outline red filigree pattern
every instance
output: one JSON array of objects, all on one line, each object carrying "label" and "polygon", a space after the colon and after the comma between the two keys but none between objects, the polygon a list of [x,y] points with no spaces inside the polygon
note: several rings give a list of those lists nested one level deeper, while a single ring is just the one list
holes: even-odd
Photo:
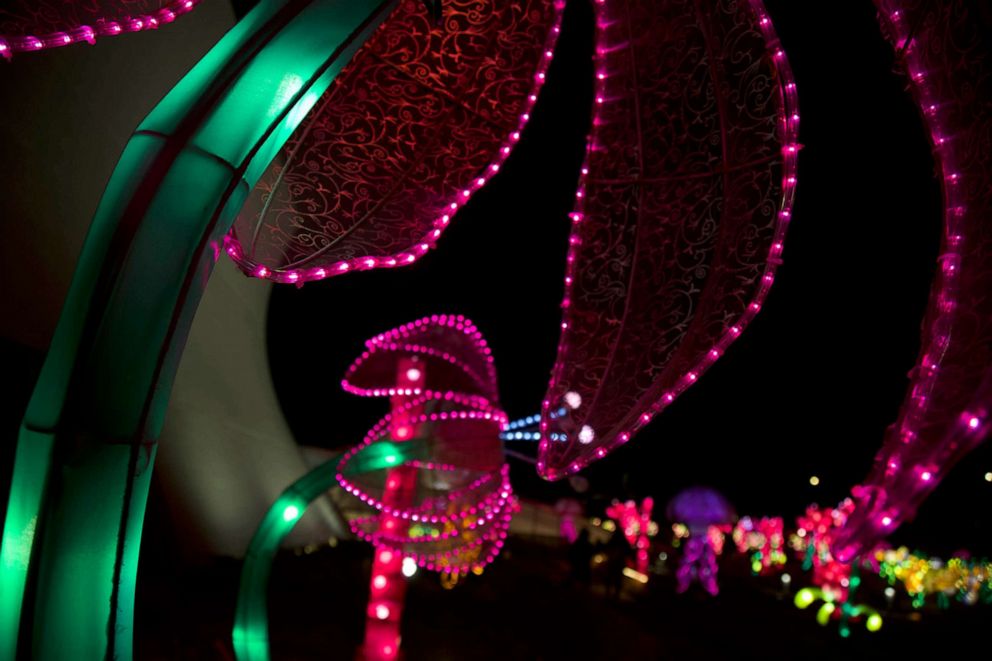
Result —
[{"label": "red filigree pattern", "polygon": [[404,0],[356,55],[295,132],[256,187],[234,225],[227,242],[227,252],[248,274],[294,284],[358,269],[401,266],[413,262],[433,245],[458,209],[496,172],[520,136],[551,58],[563,1],[531,0],[509,3],[480,0],[445,0],[442,25],[435,25],[420,0]]},{"label": "red filigree pattern", "polygon": [[[756,314],[772,282],[781,251],[795,183],[796,131],[795,89],[786,60],[760,2],[674,0],[663,4],[646,0],[597,0],[596,88],[593,127],[574,214],[558,357],[543,407],[539,472],[555,480],[602,456],[622,442],[699,377]],[[548,415],[562,407],[566,415]]]},{"label": "red filigree pattern", "polygon": [[857,506],[837,536],[834,553],[846,562],[875,544],[916,513],[918,507],[957,461],[987,437],[992,396],[992,236],[988,220],[992,212],[992,174],[988,155],[992,136],[992,58],[988,37],[992,20],[987,10],[964,0],[936,3],[919,0],[876,0],[883,31],[893,44],[930,135],[944,198],[944,232],[938,267],[921,333],[921,350],[899,417],[888,431],[867,481],[852,491]]},{"label": "red filigree pattern", "polygon": [[192,10],[202,0],[9,0],[0,7],[0,55],[10,58],[13,53],[35,51],[83,42],[93,43],[97,37],[155,29]]}]

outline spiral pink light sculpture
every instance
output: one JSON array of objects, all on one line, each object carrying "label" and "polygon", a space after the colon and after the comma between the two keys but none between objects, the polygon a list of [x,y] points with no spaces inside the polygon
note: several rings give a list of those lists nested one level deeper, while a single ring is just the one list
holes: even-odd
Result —
[{"label": "spiral pink light sculpture", "polygon": [[[343,457],[338,478],[343,487],[379,513],[352,521],[353,531],[361,538],[400,557],[412,557],[421,568],[446,573],[478,570],[494,560],[502,548],[516,504],[499,436],[507,417],[498,407],[495,374],[490,350],[472,322],[459,315],[433,315],[379,335],[366,342],[367,350],[350,366],[342,385],[348,391],[359,395],[392,397],[393,410],[371,429],[362,442]],[[349,475],[348,464],[356,455],[379,442],[421,442],[422,454],[394,467],[410,471],[409,483],[403,485],[392,469]],[[400,502],[394,494],[401,487],[406,498]]]}]

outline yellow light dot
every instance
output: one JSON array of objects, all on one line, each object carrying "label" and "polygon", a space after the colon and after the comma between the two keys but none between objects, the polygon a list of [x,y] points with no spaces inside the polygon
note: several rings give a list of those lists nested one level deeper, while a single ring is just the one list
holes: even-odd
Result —
[{"label": "yellow light dot", "polygon": [[985,481],[988,482],[992,482],[992,472],[986,472],[984,476]]},{"label": "yellow light dot", "polygon": [[811,605],[815,599],[813,592],[807,588],[803,588],[797,592],[794,601],[795,605],[800,609],[804,609]]},{"label": "yellow light dot", "polygon": [[814,475],[809,478],[809,481],[810,485],[815,486],[819,485],[820,481],[819,477],[815,475]]}]

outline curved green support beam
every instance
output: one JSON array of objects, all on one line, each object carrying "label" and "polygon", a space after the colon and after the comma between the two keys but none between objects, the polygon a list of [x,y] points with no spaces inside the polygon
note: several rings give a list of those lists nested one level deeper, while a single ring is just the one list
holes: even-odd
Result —
[{"label": "curved green support beam", "polygon": [[[317,466],[283,491],[264,516],[249,545],[242,569],[232,637],[236,658],[240,661],[269,661],[267,597],[271,565],[282,541],[291,531],[312,502],[336,483],[336,475],[340,456]],[[426,455],[426,444],[423,438],[401,443],[379,442],[363,449],[348,464],[348,474],[388,469]]]},{"label": "curved green support beam", "polygon": [[132,654],[133,604],[140,537],[155,452],[173,381],[193,316],[222,245],[222,239],[259,176],[343,66],[387,14],[395,0],[265,0],[226,35],[155,108],[133,134],[108,185],[86,239],[60,320],[21,428],[0,552],[0,659],[130,658]]}]

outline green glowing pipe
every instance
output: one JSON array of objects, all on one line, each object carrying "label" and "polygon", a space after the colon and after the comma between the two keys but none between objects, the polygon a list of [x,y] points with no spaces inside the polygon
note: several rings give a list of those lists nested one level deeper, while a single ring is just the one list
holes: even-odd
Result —
[{"label": "green glowing pipe", "polygon": [[155,451],[173,380],[195,310],[220,249],[221,241],[258,177],[332,80],[387,13],[395,0],[266,0],[230,31],[152,111],[132,136],[107,187],[87,237],[53,341],[21,427],[0,553],[0,659],[131,658],[134,584],[142,524]]},{"label": "green glowing pipe", "polygon": [[[270,657],[268,636],[267,603],[268,583],[273,560],[283,538],[288,535],[311,503],[335,484],[337,468],[340,458],[334,458],[314,468],[283,491],[264,516],[251,541],[245,556],[241,576],[232,637],[234,649],[238,661],[268,661]],[[379,442],[365,448],[349,462],[348,474],[389,469],[426,454],[426,443],[423,438],[403,443]]]}]

